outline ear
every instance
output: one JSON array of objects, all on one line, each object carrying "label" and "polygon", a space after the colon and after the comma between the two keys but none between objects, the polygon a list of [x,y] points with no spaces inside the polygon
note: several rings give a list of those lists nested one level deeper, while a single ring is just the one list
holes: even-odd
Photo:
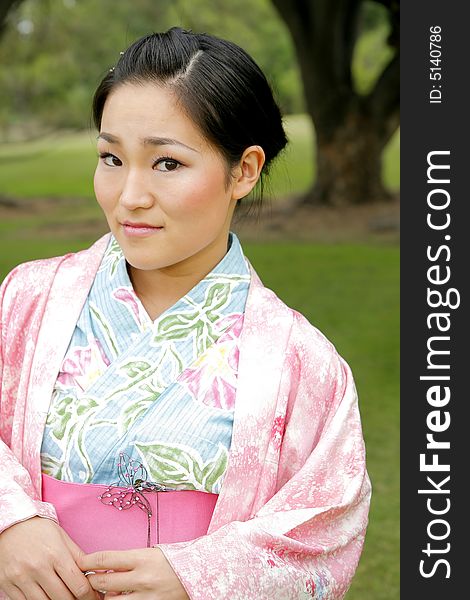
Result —
[{"label": "ear", "polygon": [[245,149],[238,165],[235,169],[234,182],[232,190],[232,198],[237,200],[242,198],[249,194],[256,184],[261,174],[261,171],[265,161],[265,154],[261,146],[253,145]]}]

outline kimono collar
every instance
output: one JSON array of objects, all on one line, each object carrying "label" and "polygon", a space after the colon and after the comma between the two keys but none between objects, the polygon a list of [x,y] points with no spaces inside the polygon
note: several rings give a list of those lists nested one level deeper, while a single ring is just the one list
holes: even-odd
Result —
[{"label": "kimono collar", "polygon": [[[90,292],[90,297],[99,300],[100,304],[105,303],[108,313],[114,321],[118,323],[124,319],[120,309],[126,310],[114,301],[117,295],[123,304],[132,304],[143,329],[150,327],[152,322],[135,292],[132,285],[127,268],[127,263],[121,248],[115,238],[111,236]],[[203,305],[208,285],[216,279],[229,281],[244,280],[249,281],[250,271],[238,238],[234,233],[230,232],[228,242],[228,249],[226,254],[216,266],[182,298],[169,308],[164,314],[181,310],[188,302],[195,305]],[[110,284],[112,284],[113,292],[113,299],[109,295]]]}]

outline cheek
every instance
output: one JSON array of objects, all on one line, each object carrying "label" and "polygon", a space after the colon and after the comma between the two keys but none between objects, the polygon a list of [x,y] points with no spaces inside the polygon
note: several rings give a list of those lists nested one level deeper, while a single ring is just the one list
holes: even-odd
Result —
[{"label": "cheek", "polygon": [[194,178],[187,182],[183,186],[179,188],[179,192],[167,198],[170,201],[166,202],[163,194],[160,202],[167,215],[189,220],[199,218],[209,220],[216,219],[218,214],[225,214],[229,200],[229,194],[225,188],[225,179],[220,177],[220,171],[212,174],[206,174],[202,177]]},{"label": "cheek", "polygon": [[98,167],[95,172],[93,181],[94,187],[95,196],[100,207],[106,212],[110,208],[112,195],[111,191],[111,187],[106,182],[103,176],[100,172]]}]

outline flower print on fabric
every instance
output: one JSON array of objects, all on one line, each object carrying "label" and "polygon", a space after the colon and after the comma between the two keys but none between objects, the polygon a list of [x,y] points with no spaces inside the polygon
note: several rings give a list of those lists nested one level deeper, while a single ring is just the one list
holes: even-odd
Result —
[{"label": "flower print on fabric", "polygon": [[151,321],[142,304],[139,300],[132,286],[122,286],[117,288],[112,292],[112,296],[118,301],[123,303],[123,304],[130,312],[130,313],[135,320],[140,330],[144,331],[151,325]]},{"label": "flower print on fabric", "polygon": [[110,363],[102,348],[100,341],[92,336],[88,336],[88,345],[71,348],[63,362],[62,367],[57,379],[57,386],[63,388],[75,385],[84,390],[88,388],[98,377],[102,375]]},{"label": "flower print on fabric", "polygon": [[169,486],[218,493],[225,473],[232,431],[238,363],[238,345],[250,279],[248,268],[236,236],[232,235],[230,249],[220,263],[187,294],[152,322],[132,287],[122,253],[112,238],[79,319],[56,384],[50,407],[41,451],[42,467],[46,473],[67,481],[108,484],[116,479],[116,458],[121,451],[147,465],[154,481]]},{"label": "flower print on fabric", "polygon": [[243,324],[243,314],[238,317],[231,317],[233,324],[219,339],[217,344],[210,346],[206,352],[196,360],[190,368],[186,369],[179,379],[179,383],[185,383],[194,399],[207,405],[233,411],[235,403],[236,386],[239,354],[239,338]]}]

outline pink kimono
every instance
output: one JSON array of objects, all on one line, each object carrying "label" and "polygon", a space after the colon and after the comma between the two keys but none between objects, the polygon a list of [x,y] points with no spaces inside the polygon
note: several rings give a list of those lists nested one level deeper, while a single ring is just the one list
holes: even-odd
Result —
[{"label": "pink kimono", "polygon": [[[253,273],[241,338],[234,425],[228,468],[207,534],[189,542],[159,545],[192,599],[272,600],[310,598],[326,600],[343,598],[352,580],[363,546],[370,500],[370,485],[365,466],[365,453],[356,393],[351,372],[329,341],[300,314],[285,306]],[[41,501],[41,476],[40,449],[53,386],[79,315],[109,240],[107,235],[89,249],[79,253],[20,265],[8,276],[1,287],[0,494],[0,532],[18,522],[37,515],[57,520],[54,506]]]}]

